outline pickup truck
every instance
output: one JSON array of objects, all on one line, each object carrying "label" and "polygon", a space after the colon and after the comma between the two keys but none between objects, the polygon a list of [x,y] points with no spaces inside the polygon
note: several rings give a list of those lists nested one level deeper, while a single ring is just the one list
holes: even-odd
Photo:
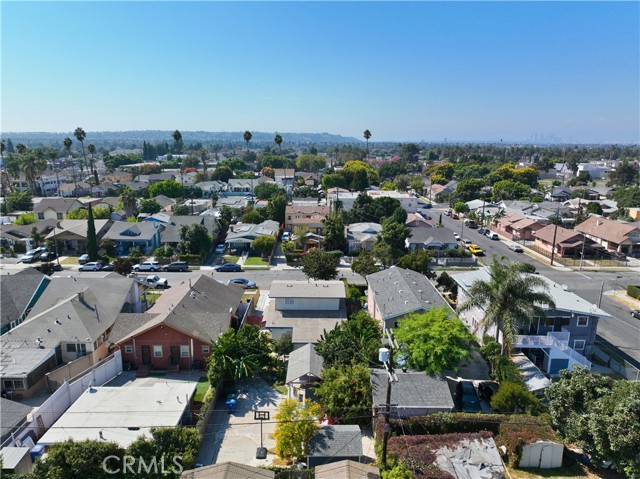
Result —
[{"label": "pickup truck", "polygon": [[151,276],[148,276],[144,278],[139,279],[140,282],[152,288],[157,289],[163,289],[168,287],[168,280],[155,275]]}]

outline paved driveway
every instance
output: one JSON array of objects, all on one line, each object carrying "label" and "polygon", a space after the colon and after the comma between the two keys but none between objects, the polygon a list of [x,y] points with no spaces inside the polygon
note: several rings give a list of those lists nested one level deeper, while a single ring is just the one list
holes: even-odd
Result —
[{"label": "paved driveway", "polygon": [[198,458],[196,462],[206,465],[231,461],[253,466],[268,465],[272,464],[275,455],[269,454],[265,460],[259,460],[255,458],[256,450],[260,445],[260,421],[255,421],[253,410],[270,411],[271,420],[263,422],[263,446],[271,450],[275,447],[275,442],[270,436],[275,428],[275,415],[279,404],[285,397],[281,395],[260,378],[255,378],[236,383],[236,387],[239,392],[235,414],[228,414],[225,403],[226,397],[222,398],[216,405],[216,410],[211,418]]}]

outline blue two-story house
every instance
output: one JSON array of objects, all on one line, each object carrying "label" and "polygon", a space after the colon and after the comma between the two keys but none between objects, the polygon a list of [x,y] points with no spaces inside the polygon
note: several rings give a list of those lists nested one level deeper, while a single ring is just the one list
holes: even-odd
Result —
[{"label": "blue two-story house", "polygon": [[114,223],[104,236],[104,238],[108,238],[116,243],[116,253],[119,255],[127,255],[138,246],[144,254],[151,254],[160,244],[160,233],[163,226],[155,222],[140,222],[136,223],[121,221],[115,221]]}]

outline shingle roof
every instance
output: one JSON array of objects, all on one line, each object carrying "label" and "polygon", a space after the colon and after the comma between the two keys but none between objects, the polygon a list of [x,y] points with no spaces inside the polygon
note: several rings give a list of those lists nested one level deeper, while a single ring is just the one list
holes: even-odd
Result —
[{"label": "shingle roof", "polygon": [[18,319],[24,313],[26,308],[40,284],[43,280],[47,284],[51,281],[47,276],[33,268],[28,268],[17,273],[5,276],[0,283],[2,306],[2,315],[1,322],[2,326]]},{"label": "shingle roof", "polygon": [[[161,233],[161,241],[164,243],[176,243],[180,241],[180,231],[182,226],[196,224],[204,225],[210,233],[214,232],[217,226],[217,221],[215,217],[211,216],[174,216],[176,215],[168,217],[168,222],[164,223],[165,228]],[[156,214],[150,218],[158,217],[160,214]]]},{"label": "shingle roof", "polygon": [[[63,220],[59,221],[60,228],[56,227],[47,235],[45,239],[52,239],[56,236],[64,234],[71,234],[85,240],[87,236],[87,228],[88,222],[85,218],[79,220]],[[95,219],[94,222],[95,229],[98,235],[107,225],[112,220],[102,219]]]},{"label": "shingle roof", "polygon": [[556,229],[556,225],[551,224],[544,227],[537,231],[535,237],[541,241],[551,244],[555,234],[555,239],[556,243],[561,243],[577,237],[582,237],[582,234],[576,231],[560,227],[558,226]]},{"label": "shingle roof", "polygon": [[323,358],[316,353],[315,345],[309,343],[291,352],[289,356],[286,379],[285,383],[289,383],[303,376],[310,374],[318,378],[322,378]]},{"label": "shingle roof", "polygon": [[157,314],[139,313],[120,313],[118,316],[109,334],[109,341],[112,345],[118,343],[122,338],[126,337],[138,329],[142,327],[157,317]]},{"label": "shingle roof", "polygon": [[222,463],[206,466],[191,470],[187,470],[182,473],[181,479],[247,479],[251,478],[260,479],[271,479],[275,478],[275,472],[269,470],[241,464],[233,462],[224,462]]},{"label": "shingle roof", "polygon": [[115,241],[123,240],[128,241],[140,241],[152,239],[156,232],[156,225],[151,222],[142,222],[134,223],[123,221],[115,221],[109,230],[103,235]]},{"label": "shingle roof", "polygon": [[25,420],[26,416],[30,413],[32,408],[23,404],[3,398],[0,398],[0,420],[1,436],[3,437],[8,434],[17,426]]},{"label": "shingle roof", "polygon": [[78,207],[82,206],[81,202],[74,198],[43,198],[34,208],[34,212],[43,212],[48,209],[52,209],[57,212],[62,213],[67,213],[74,205]]},{"label": "shingle roof", "polygon": [[257,225],[251,224],[239,223],[233,226],[233,231],[229,230],[225,242],[230,243],[237,239],[254,239],[258,236],[265,235],[275,235],[279,229],[279,225],[276,221],[267,220]]},{"label": "shingle roof", "polygon": [[[391,392],[391,403],[403,408],[409,407],[439,409],[453,409],[454,405],[449,386],[446,379],[421,372],[397,372],[398,382],[394,383]],[[386,370],[375,369],[371,371],[371,376],[373,400],[373,405],[378,406],[386,404],[386,394],[388,382],[388,376]]]},{"label": "shingle roof", "polygon": [[290,298],[346,298],[345,284],[341,281],[316,281],[312,282],[299,280],[299,281],[276,280],[272,282],[270,292],[270,297],[275,298],[287,297]]},{"label": "shingle roof", "polygon": [[628,240],[631,233],[638,230],[638,226],[631,224],[612,220],[594,215],[589,218],[575,227],[576,231],[581,232],[594,237],[618,243]]},{"label": "shingle roof", "polygon": [[292,205],[286,207],[286,215],[299,215],[320,216],[325,216],[330,213],[330,207],[326,205],[319,205],[308,205],[290,206]]},{"label": "shingle roof", "polygon": [[175,200],[164,195],[158,195],[153,198],[162,208],[176,204],[176,200]]},{"label": "shingle roof", "polygon": [[329,457],[333,456],[344,457],[358,457],[363,455],[362,442],[362,436],[359,425],[335,425],[333,426],[323,426],[313,437],[309,444],[309,457]]},{"label": "shingle roof", "polygon": [[351,460],[345,460],[327,464],[315,466],[315,479],[381,479],[379,468],[368,464],[359,463]]},{"label": "shingle roof", "polygon": [[423,309],[429,309],[447,304],[433,285],[425,276],[413,271],[393,266],[387,269],[367,276],[366,279],[373,291],[375,302],[384,320]]},{"label": "shingle roof", "polygon": [[441,243],[448,244],[457,243],[452,231],[446,228],[410,228],[411,232],[411,236],[407,239],[410,244],[421,244],[428,245],[434,243]]}]

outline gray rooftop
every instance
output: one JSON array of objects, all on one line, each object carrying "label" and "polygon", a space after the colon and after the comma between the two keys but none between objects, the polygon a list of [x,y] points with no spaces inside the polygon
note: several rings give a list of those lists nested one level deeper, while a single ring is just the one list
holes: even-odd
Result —
[{"label": "gray rooftop", "polygon": [[359,425],[334,425],[321,427],[309,443],[309,457],[329,457],[333,456],[344,457],[358,457],[363,455],[362,442],[362,436]]},{"label": "gray rooftop", "polygon": [[411,234],[407,241],[410,244],[422,244],[426,246],[436,243],[449,244],[456,244],[456,240],[452,231],[446,228],[410,228]]},{"label": "gray rooftop", "polygon": [[16,468],[20,463],[24,457],[30,453],[30,448],[25,446],[19,447],[4,447],[0,450],[0,454],[3,460],[2,464],[3,466],[3,470],[11,470]]},{"label": "gray rooftop", "polygon": [[51,281],[47,276],[38,271],[33,268],[29,268],[11,275],[5,276],[0,283],[2,304],[2,317],[1,322],[2,326],[18,319],[24,312],[39,286],[44,281],[46,285]]},{"label": "gray rooftop", "polygon": [[277,280],[272,282],[269,297],[276,298],[338,298],[342,299],[346,298],[345,284],[341,281],[295,281]]},{"label": "gray rooftop", "polygon": [[230,228],[226,238],[226,243],[237,242],[238,239],[252,240],[259,236],[266,235],[275,235],[279,229],[279,222],[268,220],[257,225],[253,224],[238,223]]},{"label": "gray rooftop", "polygon": [[309,343],[291,352],[289,356],[286,379],[287,384],[303,376],[311,375],[322,379],[323,358],[316,353],[315,345]]},{"label": "gray rooftop", "polygon": [[334,329],[339,322],[347,320],[346,306],[344,300],[340,300],[340,310],[279,310],[275,309],[275,301],[270,301],[264,314],[264,328],[269,329],[291,329],[292,333],[292,342],[295,344],[318,343],[322,334],[326,331]]},{"label": "gray rooftop", "polygon": [[43,212],[48,209],[51,209],[57,212],[63,213],[67,213],[70,209],[74,207],[79,207],[83,204],[75,198],[43,198],[34,208],[34,212]]},{"label": "gray rooftop", "polygon": [[473,435],[469,438],[461,438],[456,446],[448,445],[440,447],[437,451],[435,464],[443,471],[458,479],[496,479],[505,477],[505,468],[501,456],[492,437],[484,438]]},{"label": "gray rooftop", "polygon": [[379,468],[372,465],[360,463],[350,460],[345,460],[327,464],[315,466],[315,479],[380,479],[381,477]]},{"label": "gray rooftop", "polygon": [[430,281],[423,275],[414,271],[393,266],[391,268],[369,275],[366,278],[375,295],[375,302],[379,309],[384,320],[412,312],[442,306],[447,304],[440,294]]},{"label": "gray rooftop", "polygon": [[156,227],[158,226],[151,222],[142,222],[134,223],[123,221],[115,221],[108,231],[105,233],[104,237],[110,238],[112,240],[117,241],[121,240],[128,241],[143,241],[152,239],[156,233]]},{"label": "gray rooftop", "polygon": [[[161,232],[161,241],[164,243],[177,243],[181,241],[180,236],[180,231],[183,225],[189,226],[195,224],[204,225],[209,233],[213,233],[217,228],[218,223],[215,217],[211,216],[174,216],[169,217],[168,222],[164,223],[165,228]],[[155,215],[150,218],[156,217]]]},{"label": "gray rooftop", "polygon": [[[421,372],[403,372],[397,371],[398,382],[393,384],[391,392],[391,404],[397,404],[398,408],[419,408],[452,410],[454,405],[449,386],[446,379]],[[373,400],[373,405],[378,406],[386,404],[386,396],[388,377],[386,370],[374,369],[371,373]]]},{"label": "gray rooftop", "polygon": [[269,470],[232,462],[224,462],[212,465],[206,466],[191,470],[187,470],[182,473],[181,479],[270,479],[275,478],[275,472]]},{"label": "gray rooftop", "polygon": [[23,404],[3,398],[0,398],[0,418],[1,438],[12,432],[11,431],[16,427],[22,423],[26,419],[27,415],[31,412],[32,408]]}]

